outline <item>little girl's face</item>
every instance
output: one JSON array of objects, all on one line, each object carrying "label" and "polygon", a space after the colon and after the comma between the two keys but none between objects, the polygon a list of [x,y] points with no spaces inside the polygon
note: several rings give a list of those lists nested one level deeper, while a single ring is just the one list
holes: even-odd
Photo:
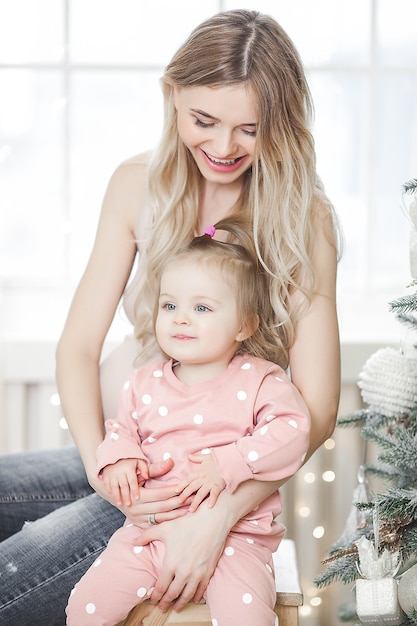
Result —
[{"label": "little girl's face", "polygon": [[249,86],[243,84],[223,87],[199,87],[174,89],[174,100],[177,111],[178,131],[181,139],[192,154],[201,173],[206,180],[218,183],[229,184],[237,181],[252,165],[254,158],[257,124],[257,116],[253,94]]},{"label": "little girl's face", "polygon": [[240,342],[244,339],[240,325],[235,292],[225,281],[221,269],[183,261],[168,267],[162,275],[158,311],[156,322],[156,337],[163,351],[174,359],[186,364],[204,364],[212,362],[227,365],[235,353]]}]

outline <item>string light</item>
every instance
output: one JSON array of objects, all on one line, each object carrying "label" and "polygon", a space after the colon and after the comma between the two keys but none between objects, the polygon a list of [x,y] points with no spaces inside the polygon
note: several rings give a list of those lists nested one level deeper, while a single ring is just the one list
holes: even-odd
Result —
[{"label": "string light", "polygon": [[311,607],[307,605],[304,605],[299,607],[299,613],[300,617],[307,617],[311,615],[312,611]]},{"label": "string light", "polygon": [[325,530],[323,526],[319,525],[314,528],[312,533],[314,538],[318,539],[323,537],[325,533]]},{"label": "string light", "polygon": [[60,406],[60,399],[58,393],[55,393],[51,395],[50,399],[50,403],[54,406]]},{"label": "string light", "polygon": [[303,518],[306,518],[310,516],[310,508],[307,506],[302,506],[298,511],[299,516]]},{"label": "string light", "polygon": [[[317,593],[317,589],[313,586],[306,594],[309,598],[308,603],[306,602],[303,606],[299,607],[299,616],[302,623],[308,623],[317,612],[324,601]],[[311,517],[311,513],[316,511],[316,507],[311,507],[306,504],[298,507],[298,517],[306,519]],[[324,537],[326,530],[324,525],[318,525],[309,531],[316,540],[320,540]],[[333,483],[336,479],[336,473],[332,470],[325,470],[321,475],[321,480],[325,483]],[[316,479],[316,474],[310,470],[303,475],[303,479],[305,483],[310,484],[314,483]],[[324,442],[323,447],[328,451],[334,450],[336,446],[336,441],[330,437]]]},{"label": "string light", "polygon": [[69,429],[68,424],[65,418],[63,417],[61,417],[59,421],[59,427],[63,430],[67,430]]},{"label": "string light", "polygon": [[[51,405],[58,407],[60,406],[60,398],[58,393],[55,393],[51,395],[50,400]],[[59,428],[66,431],[69,430],[69,427],[65,417],[62,416],[59,420],[58,425],[59,423]]]},{"label": "string light", "polygon": [[307,472],[304,476],[304,481],[309,484],[314,482],[315,480],[315,474],[312,472]]},{"label": "string light", "polygon": [[328,482],[332,482],[335,480],[335,476],[336,477],[334,472],[330,470],[323,472],[322,477],[323,481]]}]

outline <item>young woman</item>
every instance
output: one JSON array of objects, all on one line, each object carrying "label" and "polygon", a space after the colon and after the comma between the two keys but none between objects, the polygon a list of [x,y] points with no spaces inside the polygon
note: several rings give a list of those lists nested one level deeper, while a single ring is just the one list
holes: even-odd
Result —
[{"label": "young woman", "polygon": [[[182,515],[175,488],[141,489],[140,500],[128,507],[116,507],[96,475],[95,450],[103,438],[103,417],[115,417],[118,391],[142,348],[145,361],[154,358],[152,327],[142,341],[128,340],[99,367],[103,343],[121,297],[132,324],[146,324],[157,285],[153,279],[168,255],[214,223],[237,213],[249,220],[251,236],[261,263],[268,275],[270,304],[279,324],[279,366],[290,369],[291,378],[308,407],[311,418],[310,456],[333,431],[339,399],[339,343],[335,295],[337,248],[333,211],[316,174],[314,145],[310,130],[311,100],[301,61],[289,37],[272,18],[251,11],[237,10],[216,15],[196,28],[168,65],[162,80],[165,104],[165,124],[160,145],[150,157],[143,155],[126,161],[113,174],[105,196],[93,252],[77,289],[57,351],[57,377],[62,406],[87,474],[75,453],[69,450],[4,458],[0,469],[2,501],[7,501],[4,536],[15,533],[0,545],[0,568],[2,575],[0,618],[10,626],[21,624],[21,615],[31,615],[31,625],[62,625],[68,593],[127,515],[136,525],[146,523],[150,514],[157,523],[140,534],[143,544],[157,539],[165,544],[165,559],[151,599],[165,609],[173,599],[178,610],[189,600],[202,598],[232,526],[278,488],[278,482],[244,481],[233,494],[222,491],[214,508],[202,504],[192,516]],[[151,475],[163,474],[171,468],[172,460],[149,467]],[[18,531],[25,520],[38,520]],[[129,280],[137,257],[136,275]],[[89,483],[97,493],[90,495]]]},{"label": "young woman", "polygon": [[[117,417],[105,421],[106,437],[97,450],[99,476],[117,504],[129,505],[140,498],[139,482],[147,488],[163,483],[176,484],[183,504],[191,515],[203,501],[210,508],[224,489],[232,494],[246,480],[278,480],[292,475],[302,464],[309,444],[309,414],[301,396],[282,369],[271,360],[280,359],[269,303],[266,279],[255,253],[237,243],[242,240],[235,220],[230,226],[224,220],[168,258],[163,266],[157,304],[154,309],[155,336],[165,359],[141,366],[135,370],[121,392]],[[236,523],[227,537],[224,551],[217,564],[204,595],[209,606],[213,624],[227,626],[237,621],[242,626],[274,626],[276,619],[274,609],[276,597],[272,554],[277,548],[286,529],[275,518],[281,511],[281,499],[278,490]],[[67,626],[112,626],[124,619],[132,608],[151,594],[160,570],[164,549],[159,541],[133,549],[141,530],[127,518],[123,527],[113,535],[107,547],[71,592],[67,610]],[[159,478],[148,479],[149,465],[168,456],[175,462],[172,470]],[[218,241],[211,237],[232,230],[234,242]]]}]

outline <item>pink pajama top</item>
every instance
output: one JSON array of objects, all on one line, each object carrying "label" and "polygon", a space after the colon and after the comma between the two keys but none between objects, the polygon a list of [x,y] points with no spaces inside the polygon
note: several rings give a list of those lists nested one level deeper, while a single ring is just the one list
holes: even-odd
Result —
[{"label": "pink pajama top", "polygon": [[[117,417],[105,420],[106,436],[97,451],[98,473],[107,465],[125,458],[141,458],[153,463],[171,457],[174,461],[174,468],[166,475],[146,481],[145,486],[159,486],[163,483],[174,483],[185,477],[194,468],[187,456],[193,453],[211,453],[230,493],[234,492],[240,483],[250,479],[276,481],[293,475],[302,464],[309,445],[310,420],[307,407],[297,389],[290,381],[282,368],[268,361],[247,355],[237,355],[232,360],[227,369],[215,379],[189,386],[180,381],[175,374],[175,364],[172,360],[146,364],[135,370],[121,392]],[[281,512],[281,499],[278,490],[237,523],[232,530],[254,537],[272,550],[276,548],[285,530],[274,518]]]}]

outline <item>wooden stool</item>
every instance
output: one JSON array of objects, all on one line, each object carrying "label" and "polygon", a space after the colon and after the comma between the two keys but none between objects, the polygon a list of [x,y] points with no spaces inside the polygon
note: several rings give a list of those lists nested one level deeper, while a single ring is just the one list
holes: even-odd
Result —
[{"label": "wooden stool", "polygon": [[[303,596],[299,580],[294,541],[285,538],[281,543],[277,552],[273,553],[273,559],[275,568],[276,588],[277,592],[276,599],[275,612],[279,619],[279,626],[298,626],[298,606],[303,605]],[[174,625],[211,626],[212,624],[209,610],[206,604],[189,603],[179,613],[171,609],[163,613],[158,607],[153,605],[147,600],[131,610],[127,618],[117,626],[163,626]]]}]

